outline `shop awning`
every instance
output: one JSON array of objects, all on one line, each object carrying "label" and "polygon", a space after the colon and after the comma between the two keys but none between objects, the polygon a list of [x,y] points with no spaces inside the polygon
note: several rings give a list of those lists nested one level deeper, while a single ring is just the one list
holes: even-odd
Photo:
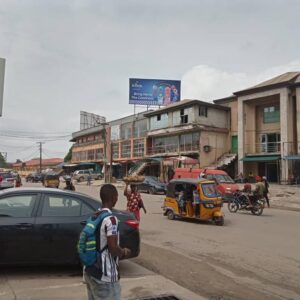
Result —
[{"label": "shop awning", "polygon": [[250,162],[257,162],[272,161],[276,161],[280,159],[281,157],[282,156],[274,155],[271,155],[267,156],[246,156],[241,159],[241,161]]},{"label": "shop awning", "polygon": [[292,156],[288,156],[284,157],[284,159],[289,160],[300,160],[300,155],[290,155]]}]

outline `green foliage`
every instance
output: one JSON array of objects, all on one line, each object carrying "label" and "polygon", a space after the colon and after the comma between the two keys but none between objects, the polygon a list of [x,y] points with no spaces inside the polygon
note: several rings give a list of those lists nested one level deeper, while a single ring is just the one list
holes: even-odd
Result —
[{"label": "green foliage", "polygon": [[2,168],[6,168],[7,166],[7,164],[1,152],[0,153],[0,167]]},{"label": "green foliage", "polygon": [[64,162],[68,162],[72,160],[72,147],[71,147],[68,152],[64,159]]}]

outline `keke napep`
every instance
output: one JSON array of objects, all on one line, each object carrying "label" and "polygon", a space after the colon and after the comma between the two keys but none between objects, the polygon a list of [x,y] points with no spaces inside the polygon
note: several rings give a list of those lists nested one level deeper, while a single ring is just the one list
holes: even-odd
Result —
[{"label": "keke napep", "polygon": [[215,182],[207,179],[192,179],[186,178],[184,179],[175,179],[170,181],[167,187],[167,193],[163,204],[164,215],[168,217],[168,219],[172,220],[176,218],[185,218],[203,220],[211,220],[215,224],[220,226],[224,225],[224,216],[221,210],[223,204],[221,196],[217,189]]}]

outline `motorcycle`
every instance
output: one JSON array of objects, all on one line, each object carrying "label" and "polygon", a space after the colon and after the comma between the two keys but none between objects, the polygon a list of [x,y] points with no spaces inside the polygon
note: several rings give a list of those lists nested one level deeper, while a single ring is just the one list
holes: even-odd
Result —
[{"label": "motorcycle", "polygon": [[258,197],[255,193],[251,194],[244,193],[240,191],[236,191],[233,195],[233,199],[228,203],[228,208],[231,213],[235,213],[239,210],[243,210],[250,211],[254,215],[260,216],[263,212],[264,206],[264,201]]}]

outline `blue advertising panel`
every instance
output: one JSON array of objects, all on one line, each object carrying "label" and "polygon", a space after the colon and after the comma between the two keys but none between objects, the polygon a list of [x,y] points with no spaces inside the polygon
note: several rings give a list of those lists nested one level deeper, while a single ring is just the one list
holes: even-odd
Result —
[{"label": "blue advertising panel", "polygon": [[177,80],[169,80],[147,79],[142,79],[130,78],[129,81],[129,104],[151,105],[155,105],[162,106],[170,104],[174,102],[180,101],[180,94],[181,82]]}]

